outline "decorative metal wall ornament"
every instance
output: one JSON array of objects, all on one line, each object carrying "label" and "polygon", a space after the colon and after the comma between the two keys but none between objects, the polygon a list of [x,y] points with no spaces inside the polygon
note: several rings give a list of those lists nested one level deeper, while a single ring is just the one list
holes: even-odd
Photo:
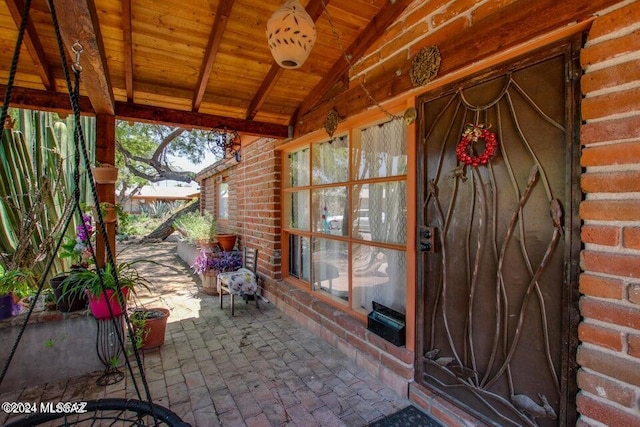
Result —
[{"label": "decorative metal wall ornament", "polygon": [[336,110],[333,107],[328,113],[324,123],[324,127],[330,138],[332,138],[334,133],[337,128],[340,118]]},{"label": "decorative metal wall ornament", "polygon": [[293,69],[301,67],[308,57],[316,40],[316,31],[315,24],[313,20],[300,3],[296,0],[288,0],[277,10],[276,10],[267,23],[266,28],[266,33],[270,50],[275,60],[281,67],[286,68]]},{"label": "decorative metal wall ornament", "polygon": [[413,107],[409,107],[405,112],[403,116],[404,121],[407,126],[408,126],[414,123],[417,117],[417,110]]},{"label": "decorative metal wall ornament", "polygon": [[230,158],[235,156],[237,161],[240,158],[241,138],[237,131],[224,128],[214,128],[210,131],[209,140],[221,153],[222,157],[226,158]]},{"label": "decorative metal wall ornament", "polygon": [[410,79],[414,87],[423,86],[436,77],[441,61],[441,57],[438,48],[435,46],[429,46],[420,50],[415,56],[412,63],[412,66],[409,72]]}]

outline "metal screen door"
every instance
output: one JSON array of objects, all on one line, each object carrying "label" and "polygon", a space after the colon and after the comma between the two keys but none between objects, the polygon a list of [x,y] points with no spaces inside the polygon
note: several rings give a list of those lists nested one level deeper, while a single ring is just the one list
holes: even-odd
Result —
[{"label": "metal screen door", "polygon": [[[576,125],[577,84],[575,59],[578,46],[575,40],[434,94],[427,94],[418,100],[419,121],[418,130],[418,234],[419,248],[417,324],[418,334],[416,368],[418,382],[459,405],[490,424],[504,426],[520,425],[529,426],[573,425],[575,421],[575,348],[577,344],[577,262],[579,251],[579,227],[577,207],[580,196],[578,160],[579,150]],[[462,151],[477,160],[489,148],[490,133],[495,135],[498,147],[485,165],[464,164],[455,153],[469,125],[488,131]]]}]

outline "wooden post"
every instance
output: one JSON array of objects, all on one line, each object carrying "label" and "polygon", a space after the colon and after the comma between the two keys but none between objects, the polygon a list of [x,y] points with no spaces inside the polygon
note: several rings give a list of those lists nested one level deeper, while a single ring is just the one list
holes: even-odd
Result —
[{"label": "wooden post", "polygon": [[[97,114],[96,119],[96,163],[115,165],[115,116],[108,114]],[[115,203],[115,184],[96,184],[99,202]],[[107,260],[106,255],[105,243],[102,235],[102,231],[98,226],[96,236],[96,254],[98,262],[98,266],[104,266]],[[109,245],[115,258],[115,245],[116,223],[105,223]]]}]

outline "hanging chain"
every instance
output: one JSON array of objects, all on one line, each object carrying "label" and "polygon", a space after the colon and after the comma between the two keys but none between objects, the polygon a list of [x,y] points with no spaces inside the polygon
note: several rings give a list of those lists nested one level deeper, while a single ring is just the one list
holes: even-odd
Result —
[{"label": "hanging chain", "polygon": [[[333,34],[345,60],[348,65],[350,71],[354,72],[354,67],[351,61],[352,57],[351,55],[347,53],[344,47],[341,42],[339,34],[333,22],[330,14],[327,8],[327,6],[323,0],[322,5]],[[380,104],[373,96],[365,85],[363,79],[359,83],[360,86],[371,101],[378,109],[393,119],[398,119],[403,118],[403,116],[397,115],[391,113]]]}]

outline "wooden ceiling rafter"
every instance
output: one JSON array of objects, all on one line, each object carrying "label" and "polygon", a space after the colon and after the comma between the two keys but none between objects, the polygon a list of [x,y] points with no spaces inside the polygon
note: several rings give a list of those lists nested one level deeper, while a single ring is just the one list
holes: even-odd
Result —
[{"label": "wooden ceiling rafter", "polygon": [[[388,2],[385,7],[380,10],[347,49],[344,53],[350,56],[349,62],[354,63],[360,59],[370,47],[404,11],[414,0],[397,0],[394,2]],[[341,55],[321,81],[312,89],[293,115],[291,123],[295,123],[297,118],[307,113],[319,103],[323,97],[342,77],[349,70],[350,66],[345,57]]]},{"label": "wooden ceiling rafter", "polygon": [[[48,91],[56,92],[56,84],[51,70],[47,62],[42,45],[36,31],[30,15],[27,20],[23,41],[38,73],[44,87]],[[6,4],[18,29],[19,29],[22,21],[22,16],[25,4],[23,0],[5,0]]]},{"label": "wooden ceiling rafter", "polygon": [[[273,89],[285,69],[281,67],[273,60],[270,68],[265,78],[262,82],[251,102],[247,110],[246,120],[253,120]],[[325,6],[329,4],[330,0],[325,0],[323,6],[323,0],[310,0],[305,9],[315,23],[322,14]]]},{"label": "wooden ceiling rafter", "polygon": [[214,62],[222,40],[230,13],[234,4],[234,0],[220,0],[215,15],[214,22],[209,37],[198,79],[194,93],[192,107],[192,111],[198,111],[201,105],[207,86]]},{"label": "wooden ceiling rafter", "polygon": [[80,63],[83,69],[81,74],[85,89],[96,113],[113,115],[115,111],[115,101],[106,56],[104,45],[96,12],[94,0],[54,0],[55,8],[64,45],[68,47],[71,58],[76,58],[72,48],[76,42],[80,42],[83,50],[80,56]]},{"label": "wooden ceiling rafter", "polygon": [[131,0],[122,0],[122,25],[124,49],[124,64],[125,86],[127,99],[130,103],[134,101],[133,74],[133,62],[132,21]]}]

